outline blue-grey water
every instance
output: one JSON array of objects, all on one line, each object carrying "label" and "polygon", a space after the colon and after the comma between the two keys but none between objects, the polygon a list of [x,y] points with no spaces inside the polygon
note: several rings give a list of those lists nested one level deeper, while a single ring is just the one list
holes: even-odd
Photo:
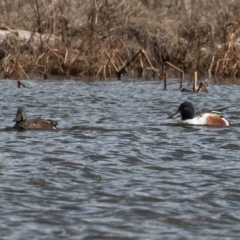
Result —
[{"label": "blue-grey water", "polygon": [[[193,239],[239,239],[240,231],[240,85],[225,85],[210,83],[208,94],[202,92],[198,94],[180,92],[176,80],[171,80],[167,91],[163,91],[163,84],[159,82],[114,82],[88,83],[77,81],[25,81],[27,88],[18,89],[15,81],[4,80],[0,82],[1,93],[0,98],[0,142],[0,153],[1,157],[0,172],[0,239],[43,239],[100,240]],[[183,126],[178,119],[167,119],[168,115],[174,112],[184,100],[192,101],[196,107],[218,108],[230,106],[225,112],[225,116],[231,123],[230,127]],[[25,106],[29,118],[41,116],[59,121],[59,129],[55,131],[28,131],[16,132],[8,128],[14,125],[13,119],[19,106]]]}]

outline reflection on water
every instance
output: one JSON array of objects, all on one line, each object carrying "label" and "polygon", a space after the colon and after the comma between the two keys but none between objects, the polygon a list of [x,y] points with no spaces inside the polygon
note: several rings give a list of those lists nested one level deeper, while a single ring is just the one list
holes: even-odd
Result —
[{"label": "reflection on water", "polygon": [[[0,233],[1,239],[157,239],[207,239],[218,239],[237,238],[240,234],[239,226],[240,206],[240,165],[239,161],[240,139],[239,91],[240,86],[211,84],[209,94],[203,93],[196,94],[179,92],[175,83],[170,85],[168,90],[164,92],[162,84],[151,82],[136,82],[132,83],[112,82],[90,84],[72,81],[50,82],[27,81],[27,89],[17,89],[14,81],[0,81],[2,92],[0,96],[1,112],[0,138],[1,140],[0,153],[2,160],[0,167],[0,205]],[[226,116],[233,125],[227,128],[182,126],[177,120],[170,120],[166,118],[185,100],[191,101],[198,107],[218,108],[230,105],[226,112]],[[34,131],[16,132],[9,129],[14,124],[13,120],[18,106],[25,106],[29,117],[41,116],[59,121],[59,129],[55,131]]]}]

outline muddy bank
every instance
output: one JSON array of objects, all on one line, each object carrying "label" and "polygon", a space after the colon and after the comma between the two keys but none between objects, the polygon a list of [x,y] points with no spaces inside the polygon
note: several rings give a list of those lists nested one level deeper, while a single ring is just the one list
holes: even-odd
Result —
[{"label": "muddy bank", "polygon": [[[69,77],[89,77],[99,80],[119,77],[117,73],[122,69],[121,77],[140,77],[149,78],[162,76],[162,68],[165,61],[172,63],[188,75],[192,76],[194,71],[198,71],[198,75],[204,77],[210,75],[224,77],[239,77],[240,66],[239,45],[239,31],[240,23],[237,17],[240,7],[240,2],[236,0],[232,2],[208,0],[201,0],[197,2],[188,0],[153,1],[149,0],[134,0],[130,1],[120,0],[102,0],[98,1],[68,0],[46,2],[38,0],[27,0],[23,2],[18,0],[0,2],[0,73],[2,77],[20,79],[38,75],[46,79],[51,75]],[[173,77],[178,77],[179,73],[172,68],[168,73]],[[147,55],[139,54],[133,58],[142,49]]]}]

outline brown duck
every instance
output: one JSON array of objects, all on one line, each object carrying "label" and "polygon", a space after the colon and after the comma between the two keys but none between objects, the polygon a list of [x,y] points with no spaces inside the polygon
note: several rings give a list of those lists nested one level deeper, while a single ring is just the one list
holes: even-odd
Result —
[{"label": "brown duck", "polygon": [[16,116],[13,121],[17,122],[16,123],[13,128],[16,130],[20,130],[35,129],[44,129],[48,130],[52,129],[56,129],[57,127],[58,122],[51,120],[39,118],[31,119],[27,119],[27,117],[26,112],[24,107],[20,107],[17,111]]}]

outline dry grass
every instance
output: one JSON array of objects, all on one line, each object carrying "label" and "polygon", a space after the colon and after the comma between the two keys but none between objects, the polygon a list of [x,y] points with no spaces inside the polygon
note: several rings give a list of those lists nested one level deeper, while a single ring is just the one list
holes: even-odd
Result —
[{"label": "dry grass", "polygon": [[[145,49],[154,67],[160,71],[164,62],[168,61],[191,75],[197,70],[201,76],[212,74],[225,77],[234,76],[239,76],[240,69],[239,40],[239,20],[240,2],[236,0],[227,1],[207,0],[194,1],[190,0],[161,0],[157,1],[151,0],[91,0],[87,1],[83,0],[2,0],[0,4],[0,21],[3,26],[13,29],[28,30],[35,33],[54,35],[59,39],[54,46],[43,40],[37,49],[33,47],[30,42],[20,47],[17,41],[10,37],[0,44],[0,71],[4,77],[13,78],[25,78],[30,75],[40,74],[45,78],[50,75],[77,76],[93,76],[99,79],[105,79],[109,77],[115,77],[117,70],[121,69],[140,49]],[[148,64],[139,57],[125,69],[124,73],[134,77],[139,75],[139,66],[146,68]],[[172,74],[176,74],[173,70]]]}]

